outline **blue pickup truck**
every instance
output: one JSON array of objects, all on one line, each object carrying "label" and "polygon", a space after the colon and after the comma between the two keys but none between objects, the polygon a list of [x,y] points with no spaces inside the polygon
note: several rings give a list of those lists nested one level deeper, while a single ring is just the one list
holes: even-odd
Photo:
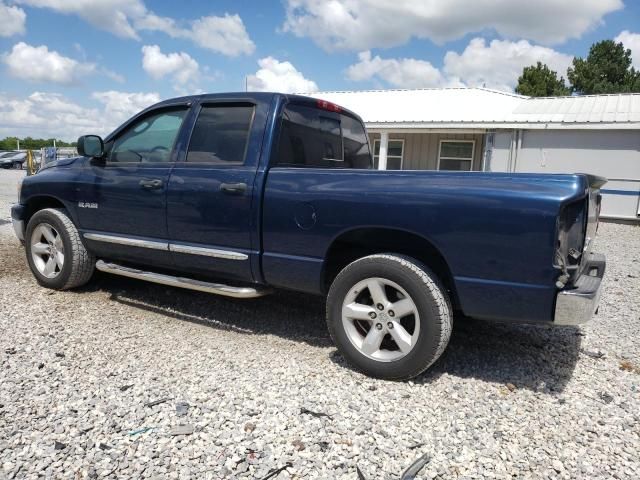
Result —
[{"label": "blue pickup truck", "polygon": [[427,369],[445,350],[455,316],[554,325],[573,325],[587,321],[596,312],[605,266],[604,257],[591,251],[598,223],[601,178],[587,175],[548,175],[374,170],[367,134],[359,116],[335,104],[301,96],[269,93],[232,93],[191,96],[164,101],[140,112],[104,139],[90,134],[77,140],[80,157],[52,162],[22,182],[19,203],[11,207],[15,232],[25,245],[27,262],[39,284],[56,290],[78,287],[89,281],[95,269],[137,279],[245,299],[264,295],[276,288],[325,295],[328,330],[344,358],[369,375],[390,379],[408,379]]}]

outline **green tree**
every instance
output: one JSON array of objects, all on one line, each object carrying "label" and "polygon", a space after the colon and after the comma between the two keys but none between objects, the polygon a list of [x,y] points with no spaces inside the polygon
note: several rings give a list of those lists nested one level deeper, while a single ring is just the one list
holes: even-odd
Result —
[{"label": "green tree", "polygon": [[579,94],[596,94],[640,92],[640,73],[632,67],[631,49],[625,49],[622,43],[617,43],[612,40],[603,40],[592,45],[586,59],[574,57],[573,66],[569,68],[567,73],[571,86],[572,91]]},{"label": "green tree", "polygon": [[[36,150],[45,147],[53,146],[54,142],[54,138],[44,139],[36,139],[29,137],[19,139],[17,137],[6,137],[0,141],[0,150],[17,150],[17,145],[19,140],[21,149],[31,149]],[[61,147],[69,147],[76,146],[76,142],[67,142],[57,139],[56,140],[56,146]]]},{"label": "green tree", "polygon": [[518,94],[535,97],[557,96],[570,95],[570,89],[566,86],[563,78],[558,76],[556,72],[552,70],[545,64],[537,61],[537,65],[525,67],[522,74],[518,79],[518,84],[515,90]]}]

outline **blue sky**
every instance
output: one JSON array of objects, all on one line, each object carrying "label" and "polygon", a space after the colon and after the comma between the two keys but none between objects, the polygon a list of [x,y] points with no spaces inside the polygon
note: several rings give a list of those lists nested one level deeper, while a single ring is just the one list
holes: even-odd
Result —
[{"label": "blue sky", "polygon": [[591,43],[606,38],[617,38],[635,53],[637,67],[640,63],[640,2],[628,0],[450,0],[441,3],[418,0],[331,0],[233,1],[55,0],[0,0],[0,135],[54,135],[69,139],[88,131],[105,134],[136,111],[157,100],[187,93],[229,91],[248,89],[294,91],[476,86],[512,91],[522,67],[541,60],[564,75],[573,55],[586,56]]}]

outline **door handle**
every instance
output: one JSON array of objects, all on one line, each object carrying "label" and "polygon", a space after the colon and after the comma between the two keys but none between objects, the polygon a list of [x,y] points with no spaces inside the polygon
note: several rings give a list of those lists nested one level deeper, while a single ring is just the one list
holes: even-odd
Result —
[{"label": "door handle", "polygon": [[140,180],[139,184],[142,188],[149,189],[157,189],[162,187],[164,182],[160,179],[144,180],[145,179],[141,180]]},{"label": "door handle", "polygon": [[244,194],[247,189],[247,183],[222,183],[220,186],[220,190],[224,193],[231,194]]}]

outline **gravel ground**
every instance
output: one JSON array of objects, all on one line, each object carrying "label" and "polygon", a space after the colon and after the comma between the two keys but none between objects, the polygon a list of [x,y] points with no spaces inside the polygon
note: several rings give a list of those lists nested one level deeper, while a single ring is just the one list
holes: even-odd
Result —
[{"label": "gravel ground", "polygon": [[599,314],[590,324],[578,329],[504,325],[481,322],[458,322],[446,354],[432,369],[411,383],[376,381],[351,370],[333,348],[324,325],[321,299],[283,293],[261,299],[239,301],[98,274],[83,290],[60,293],[39,288],[27,268],[24,254],[7,222],[19,172],[0,172],[0,359],[0,477],[15,478],[263,478],[274,468],[289,466],[273,478],[357,478],[376,479],[396,479],[419,456],[426,453],[432,458],[418,478],[640,478],[640,227],[602,223],[597,244],[610,262]]}]

